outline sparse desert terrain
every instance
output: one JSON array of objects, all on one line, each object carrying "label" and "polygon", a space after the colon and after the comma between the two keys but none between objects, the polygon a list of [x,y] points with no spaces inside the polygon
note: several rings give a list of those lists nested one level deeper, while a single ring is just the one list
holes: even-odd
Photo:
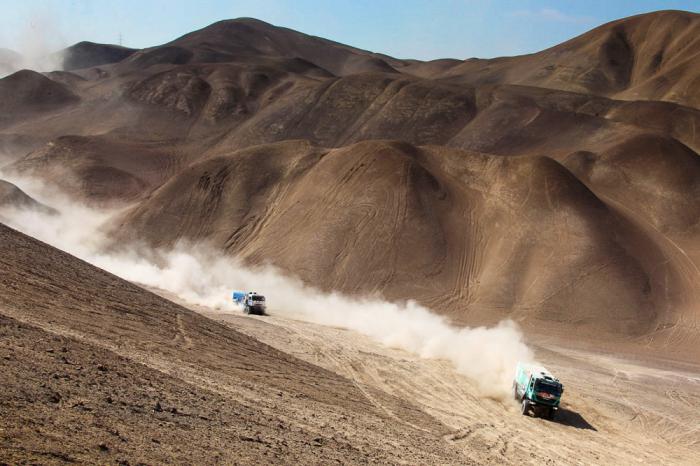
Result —
[{"label": "sparse desert terrain", "polygon": [[[140,50],[83,41],[63,50],[63,70],[43,73],[23,69],[0,79],[0,384],[0,463],[189,463],[618,464],[697,464],[700,448],[700,14],[662,11],[613,21],[549,49],[529,55],[486,59],[420,61],[394,58],[246,18],[218,22],[164,44]],[[129,244],[134,267],[164,267],[158,254],[184,244],[205,246],[215,256],[253,270],[270,265],[325,296],[371,297],[392,302],[413,300],[455,327],[493,326],[508,318],[517,324],[534,353],[565,385],[564,406],[556,422],[521,416],[514,401],[485,396],[452,362],[381,344],[363,332],[300,320],[279,311],[293,303],[270,302],[270,316],[248,317],[222,306],[192,302],[179,282],[163,288],[134,276],[129,283],[101,256],[104,271],[79,259],[114,254]],[[63,236],[91,232],[96,220],[73,216],[70,228],[43,235],[44,244],[9,227],[49,225],[73,204],[105,217],[91,239],[81,236],[67,249]],[[19,59],[14,52],[0,48],[0,72],[8,73]],[[18,221],[18,211],[37,214]]]},{"label": "sparse desert terrain", "polygon": [[[308,363],[186,309],[6,227],[0,225],[0,263],[3,273],[0,283],[0,319],[3,396],[0,407],[3,423],[0,433],[0,453],[5,463],[208,463],[281,463],[382,462],[429,463],[461,462],[457,449],[444,445],[440,436],[449,432],[440,422],[403,400],[378,391],[371,398],[347,378]],[[388,413],[371,402],[375,397],[388,406],[394,406],[409,423],[396,423]]]}]

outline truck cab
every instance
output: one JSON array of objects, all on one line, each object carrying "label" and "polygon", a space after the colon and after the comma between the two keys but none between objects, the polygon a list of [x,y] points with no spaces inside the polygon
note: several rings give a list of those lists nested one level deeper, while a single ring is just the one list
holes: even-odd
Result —
[{"label": "truck cab", "polygon": [[521,402],[521,411],[523,415],[527,415],[531,411],[536,415],[542,416],[549,419],[553,419],[558,409],[563,391],[563,385],[544,367],[527,364],[519,363],[516,369],[516,373],[513,383],[513,390],[514,398]]},{"label": "truck cab", "polygon": [[247,314],[257,314],[264,315],[266,310],[266,306],[265,297],[255,292],[250,292],[252,293],[248,293],[244,306],[244,312]]}]

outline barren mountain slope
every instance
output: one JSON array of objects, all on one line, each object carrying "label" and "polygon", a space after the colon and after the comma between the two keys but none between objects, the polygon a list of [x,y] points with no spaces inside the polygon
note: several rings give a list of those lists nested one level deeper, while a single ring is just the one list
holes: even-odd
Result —
[{"label": "barren mountain slope", "polygon": [[271,462],[327,464],[332,461],[363,462],[368,458],[415,463],[445,463],[465,461],[440,439],[446,427],[406,402],[378,392],[378,396],[402,422],[391,420],[348,380],[297,359],[156,296],[66,254],[0,225],[0,334],[2,400],[0,410],[4,423],[0,435],[0,461],[13,463],[30,459],[40,462],[169,462],[176,461],[253,462],[266,458]]},{"label": "barren mountain slope", "polygon": [[9,167],[12,171],[24,176],[37,177],[54,185],[70,195],[96,203],[102,204],[116,201],[127,202],[145,196],[154,188],[160,185],[176,172],[180,162],[178,157],[160,144],[134,142],[99,136],[86,137],[78,136],[63,136],[24,156]]},{"label": "barren mountain slope", "polygon": [[119,62],[136,52],[135,49],[109,44],[100,44],[86,41],[82,41],[71,46],[61,51],[63,59],[63,70],[70,70],[86,68]]},{"label": "barren mountain slope", "polygon": [[8,120],[13,116],[24,113],[45,111],[63,107],[77,102],[79,98],[64,86],[39,73],[28,70],[22,70],[0,80],[0,100],[3,104],[3,113],[2,120]]},{"label": "barren mountain slope", "polygon": [[316,65],[337,76],[353,74],[370,71],[394,72],[393,68],[384,60],[397,61],[393,59],[288,29],[273,26],[265,22],[250,18],[241,18],[233,20],[220,21],[200,30],[188,34],[158,48],[144,51],[132,58],[135,62],[160,58],[159,62],[175,62],[182,63],[235,61],[247,56],[254,55],[300,58]]},{"label": "barren mountain slope", "polygon": [[146,239],[156,246],[172,245],[179,239],[204,242],[254,263],[272,262],[314,286],[351,293],[380,292],[391,299],[415,298],[462,323],[492,324],[508,315],[530,328],[558,332],[575,327],[580,336],[607,338],[612,334],[636,337],[663,327],[679,325],[690,335],[694,329],[678,316],[695,319],[695,285],[678,278],[680,264],[667,258],[654,238],[601,201],[563,166],[550,159],[529,157],[505,158],[436,147],[417,147],[404,143],[387,141],[365,142],[332,151],[300,141],[259,146],[195,164],[170,180],[117,222],[121,238]]},{"label": "barren mountain slope", "polygon": [[559,45],[535,54],[486,60],[476,59],[467,60],[431,75],[470,85],[499,84],[520,84],[618,97],[627,100],[664,100],[694,107],[700,106],[700,82],[696,79],[700,60],[697,52],[700,45],[700,15],[688,12],[672,11],[660,11],[610,22],[587,33]]},{"label": "barren mountain slope", "polygon": [[[37,201],[13,184],[0,179],[0,208],[4,209],[9,208],[29,209],[49,212],[52,210]],[[0,221],[2,221],[2,217],[0,214]]]},{"label": "barren mountain slope", "polygon": [[5,113],[0,122],[0,161],[16,162],[7,169],[40,175],[92,203],[116,203],[130,208],[120,227],[120,238],[143,235],[155,244],[172,244],[178,237],[212,241],[217,247],[255,263],[270,260],[316,285],[353,292],[378,290],[395,299],[416,298],[460,322],[492,322],[509,315],[537,328],[553,327],[599,334],[600,329],[669,342],[681,339],[685,348],[697,333],[700,272],[700,190],[700,116],[694,97],[698,74],[697,14],[661,12],[615,21],[549,50],[526,56],[487,60],[422,62],[392,59],[250,19],[220,22],[157,47],[141,50],[118,62],[62,73],[21,72],[0,81],[0,94],[18,111]]}]

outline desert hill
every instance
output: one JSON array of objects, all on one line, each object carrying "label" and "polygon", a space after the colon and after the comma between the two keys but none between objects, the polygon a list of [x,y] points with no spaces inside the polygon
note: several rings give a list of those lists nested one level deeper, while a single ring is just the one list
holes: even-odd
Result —
[{"label": "desert hill", "polygon": [[[395,72],[391,65],[378,55],[324,39],[304,34],[285,28],[275,27],[268,23],[251,18],[242,18],[234,20],[221,21],[172,41],[162,48],[169,52],[165,54],[156,48],[156,52],[145,52],[144,56],[158,56],[169,57],[168,62],[191,63],[232,62],[253,57],[264,56],[293,58],[305,60],[336,76],[341,76],[366,72]],[[137,61],[143,57],[134,57]]]},{"label": "desert hill", "polygon": [[[6,141],[6,169],[42,177],[95,205],[120,205],[126,212],[113,227],[116,237],[144,239],[155,245],[171,245],[180,239],[204,241],[252,263],[272,262],[315,286],[353,293],[375,291],[393,299],[415,298],[460,323],[492,323],[508,315],[532,329],[608,339],[620,337],[686,348],[696,343],[700,274],[700,212],[697,201],[700,188],[700,119],[697,14],[665,11],[618,20],[540,53],[487,60],[399,60],[250,19],[226,20],[158,46],[135,51],[119,61],[46,74],[24,71],[0,80],[0,100],[11,110],[0,119],[0,141]],[[112,49],[90,45],[100,53]]]},{"label": "desert hill", "polygon": [[[224,462],[255,462],[263,458],[282,463],[347,461],[362,462],[368,458],[412,462],[459,462],[456,450],[441,443],[440,436],[445,427],[421,411],[384,394],[376,393],[406,419],[395,424],[347,379],[297,359],[163,299],[40,242],[0,225],[0,265],[4,271],[0,286],[0,351],[4,410],[14,414],[6,417],[0,437],[3,461],[74,462],[161,462],[214,459]],[[27,422],[36,427],[26,430]],[[411,422],[422,428],[410,428]],[[381,424],[381,435],[375,434]]]},{"label": "desert hill", "polygon": [[25,209],[27,208],[35,210],[51,211],[52,210],[38,202],[15,185],[6,181],[0,179],[0,208],[16,208]]},{"label": "desert hill", "polygon": [[[119,235],[149,240],[155,246],[170,246],[180,238],[204,242],[254,263],[273,259],[275,264],[321,288],[352,293],[378,291],[395,300],[410,295],[464,323],[493,324],[506,315],[534,327],[576,325],[578,331],[600,336],[606,333],[640,336],[668,323],[673,315],[657,313],[655,309],[692,292],[692,286],[678,289],[673,296],[656,275],[657,264],[641,259],[654,253],[654,240],[645,237],[599,198],[562,165],[547,157],[500,157],[432,146],[418,147],[402,142],[386,141],[365,142],[338,149],[325,149],[300,140],[250,148],[194,164],[164,184],[120,219]],[[634,235],[638,243],[632,246],[628,240]]]},{"label": "desert hill", "polygon": [[501,84],[518,84],[611,96],[627,100],[655,100],[670,101],[694,107],[700,105],[698,84],[695,78],[699,64],[697,51],[700,46],[700,18],[697,14],[678,11],[662,11],[623,19],[606,24],[571,40],[541,52],[517,57],[506,57],[489,60],[468,60],[431,75],[470,85]]},{"label": "desert hill", "polygon": [[66,106],[77,102],[79,98],[63,85],[52,80],[41,74],[28,70],[22,70],[0,80],[0,99],[6,112],[2,120],[9,119],[10,115],[16,115],[31,111],[43,111]]},{"label": "desert hill", "polygon": [[162,149],[156,144],[146,144],[101,137],[62,136],[38,150],[31,152],[11,166],[17,171],[47,180],[68,194],[91,199],[96,202],[105,203],[112,201],[128,201],[139,197],[161,184],[176,171],[178,160],[176,156]]},{"label": "desert hill", "polygon": [[119,62],[136,52],[137,50],[117,45],[105,44],[100,44],[87,41],[82,41],[71,46],[60,52],[63,58],[63,69],[68,71],[72,70],[92,67]]}]

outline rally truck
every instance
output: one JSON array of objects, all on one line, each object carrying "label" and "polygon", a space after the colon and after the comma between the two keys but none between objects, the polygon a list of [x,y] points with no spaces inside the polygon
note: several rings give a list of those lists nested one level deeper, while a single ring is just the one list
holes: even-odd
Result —
[{"label": "rally truck", "polygon": [[244,313],[249,314],[255,314],[264,315],[266,311],[266,304],[264,296],[256,292],[234,291],[232,294],[232,301],[243,308]]},{"label": "rally truck", "polygon": [[563,385],[548,370],[543,367],[530,364],[520,363],[517,365],[515,377],[513,383],[513,390],[514,398],[521,402],[521,411],[523,415],[527,415],[531,410],[535,416],[538,416],[553,420],[558,409],[563,391]]}]

